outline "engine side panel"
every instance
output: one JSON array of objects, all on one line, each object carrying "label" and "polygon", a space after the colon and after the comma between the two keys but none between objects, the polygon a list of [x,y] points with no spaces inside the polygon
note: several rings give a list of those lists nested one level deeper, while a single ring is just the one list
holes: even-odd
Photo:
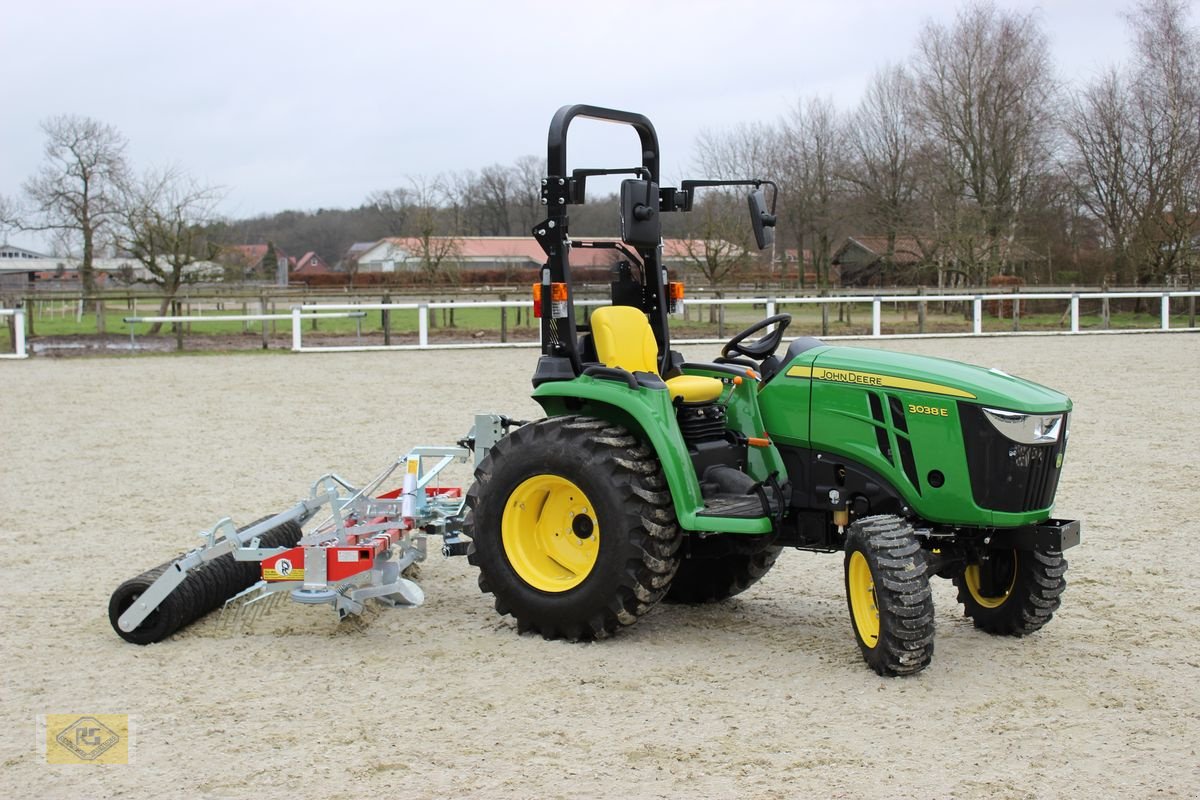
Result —
[{"label": "engine side panel", "polygon": [[[1043,507],[1002,510],[982,507],[976,502],[979,482],[994,476],[972,474],[958,404],[985,405],[1025,412],[1067,412],[1071,402],[1062,394],[997,371],[936,359],[861,348],[827,347],[805,352],[784,366],[760,393],[760,405],[771,437],[782,445],[809,449],[825,458],[861,465],[888,483],[889,488],[917,515],[932,522],[990,527],[1030,525],[1047,519],[1053,507],[1053,482],[1043,481],[1051,490],[1039,496],[1049,504]],[[825,506],[824,498],[813,498],[815,507]]]}]

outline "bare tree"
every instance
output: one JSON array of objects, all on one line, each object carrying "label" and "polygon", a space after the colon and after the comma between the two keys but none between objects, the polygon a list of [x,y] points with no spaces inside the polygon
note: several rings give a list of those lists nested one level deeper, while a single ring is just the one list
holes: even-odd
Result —
[{"label": "bare tree", "polygon": [[1066,169],[1082,205],[1104,228],[1109,249],[1113,256],[1117,282],[1125,277],[1134,224],[1138,190],[1135,164],[1137,149],[1129,86],[1114,68],[1073,96],[1064,121],[1069,153]]},{"label": "bare tree", "polygon": [[804,279],[803,254],[805,240],[811,244],[813,263],[822,286],[829,286],[836,223],[839,215],[837,177],[845,172],[844,162],[846,158],[841,122],[837,111],[830,100],[814,97],[797,103],[783,123],[780,150],[780,166],[783,182],[789,188],[780,202],[791,208],[796,219],[800,260],[798,283],[803,287]]},{"label": "bare tree", "polygon": [[1033,15],[999,10],[990,2],[974,2],[961,10],[951,28],[930,21],[921,32],[913,65],[917,110],[928,145],[929,165],[945,174],[937,183],[944,189],[960,191],[967,213],[955,213],[955,229],[966,235],[949,243],[968,266],[973,281],[983,282],[993,270],[1002,268],[1017,232],[1021,214],[1039,176],[1045,174],[1053,130],[1052,101],[1055,91],[1046,40]]},{"label": "bare tree", "polygon": [[[694,167],[699,171],[697,178],[720,180],[741,180],[757,178],[781,180],[779,161],[780,134],[777,127],[764,123],[740,124],[727,131],[703,130],[696,139]],[[780,188],[785,197],[780,209],[781,222],[777,229],[777,236],[794,238],[794,225],[788,225],[792,220],[782,209],[789,208],[787,191],[789,187],[786,183]],[[776,253],[772,247],[770,268],[775,269]],[[688,221],[683,221],[684,230],[688,229]],[[787,260],[780,258],[784,270]]]},{"label": "bare tree", "polygon": [[1130,17],[1136,50],[1132,87],[1141,153],[1136,162],[1141,200],[1137,222],[1139,283],[1161,280],[1175,271],[1188,256],[1200,204],[1197,181],[1200,177],[1200,74],[1197,61],[1200,38],[1195,30],[1186,26],[1188,5],[1180,0],[1142,0]]},{"label": "bare tree", "polygon": [[415,248],[414,254],[419,269],[424,273],[429,283],[433,284],[453,266],[461,248],[461,241],[456,230],[447,228],[443,206],[447,199],[447,181],[441,175],[430,178],[419,176],[410,178],[410,195],[412,202],[408,224],[408,235]]},{"label": "bare tree", "polygon": [[[697,202],[689,215],[685,237],[682,241],[682,253],[689,270],[703,279],[710,289],[717,290],[726,283],[736,281],[754,261],[749,248],[749,227],[746,222],[744,200],[731,192],[711,190]],[[710,322],[716,322],[716,306],[710,306]]]},{"label": "bare tree", "polygon": [[1200,68],[1197,62],[1200,34],[1186,26],[1188,4],[1177,0],[1146,0],[1137,4],[1128,17],[1134,40],[1135,60],[1128,70],[1113,69],[1075,95],[1064,125],[1070,146],[1066,166],[1082,205],[1104,228],[1117,280],[1144,283],[1164,279],[1190,261],[1200,199]]},{"label": "bare tree", "polygon": [[444,194],[448,216],[448,224],[451,229],[465,235],[474,231],[470,219],[474,210],[472,194],[475,181],[475,174],[469,170],[448,172],[443,178]]},{"label": "bare tree", "polygon": [[480,205],[487,235],[498,236],[507,236],[513,234],[510,214],[514,191],[514,172],[498,163],[481,169],[475,186],[476,200]]},{"label": "bare tree", "polygon": [[[127,181],[123,187],[121,208],[113,234],[118,247],[138,261],[145,274],[139,277],[130,277],[132,281],[157,286],[162,293],[159,316],[167,312],[181,285],[213,279],[212,270],[204,269],[202,262],[213,262],[220,248],[207,237],[206,227],[215,217],[215,207],[223,195],[219,188],[201,185],[176,167],[149,171],[139,179]],[[157,333],[162,324],[156,322],[150,333]]]},{"label": "bare tree", "polygon": [[407,235],[409,228],[409,218],[414,206],[411,188],[399,187],[394,189],[373,192],[367,197],[366,206],[370,208],[384,225],[388,235],[396,237]]},{"label": "bare tree", "polygon": [[546,160],[530,154],[517,159],[512,169],[514,212],[519,232],[523,234],[528,233],[546,216],[546,211],[541,202],[541,180],[546,174]]},{"label": "bare tree", "polygon": [[705,130],[700,133],[695,144],[696,164],[704,174],[697,177],[719,180],[735,180],[751,178],[768,178],[776,164],[776,141],[779,133],[774,127],[763,123],[738,125],[728,132]]},{"label": "bare tree", "polygon": [[16,203],[10,198],[0,194],[0,240],[6,240],[6,236],[9,231],[17,228],[17,223],[19,219],[19,215]]},{"label": "bare tree", "polygon": [[847,121],[846,134],[850,155],[841,177],[850,184],[857,196],[871,233],[882,233],[888,239],[884,259],[887,266],[894,265],[897,234],[912,229],[914,203],[917,190],[917,176],[914,160],[918,144],[913,118],[913,97],[911,81],[902,67],[890,65],[875,74],[858,108]]},{"label": "bare tree", "polygon": [[27,206],[13,221],[20,230],[52,233],[60,237],[70,246],[80,248],[79,271],[85,295],[95,294],[94,261],[96,250],[104,244],[120,205],[120,186],[127,176],[126,139],[114,127],[86,117],[62,114],[43,121],[41,127],[46,136],[44,151],[45,160],[37,173],[24,182],[23,191]]}]

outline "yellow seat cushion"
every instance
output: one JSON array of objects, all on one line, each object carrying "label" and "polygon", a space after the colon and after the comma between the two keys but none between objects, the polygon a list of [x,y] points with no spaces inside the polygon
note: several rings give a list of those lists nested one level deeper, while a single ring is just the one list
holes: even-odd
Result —
[{"label": "yellow seat cushion", "polygon": [[[617,305],[598,308],[590,317],[592,335],[598,358],[606,366],[624,369],[629,372],[646,372],[658,375],[658,344],[646,315],[637,308]],[[723,390],[723,382],[714,378],[684,375],[666,381],[672,400],[679,398],[688,403],[710,402],[719,398]]]},{"label": "yellow seat cushion", "polygon": [[724,385],[719,379],[707,377],[690,375],[681,375],[665,381],[673,401],[679,397],[684,403],[695,403],[712,402],[719,398],[723,391]]}]

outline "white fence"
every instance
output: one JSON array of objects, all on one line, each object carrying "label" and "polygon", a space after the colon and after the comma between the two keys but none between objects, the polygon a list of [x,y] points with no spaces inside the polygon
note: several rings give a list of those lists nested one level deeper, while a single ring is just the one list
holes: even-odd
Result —
[{"label": "white fence", "polygon": [[[774,315],[780,306],[810,305],[871,304],[871,331],[870,335],[826,336],[829,340],[873,338],[935,338],[973,336],[1017,336],[1104,333],[1130,333],[1200,331],[1200,327],[1170,327],[1170,303],[1173,298],[1200,298],[1200,291],[1133,291],[1129,292],[1082,292],[954,294],[799,297],[746,297],[711,299],[684,299],[685,308],[699,306],[762,306],[764,318]],[[200,324],[211,322],[252,321],[262,322],[264,338],[267,333],[265,323],[274,320],[292,320],[292,351],[297,352],[343,352],[347,351],[467,349],[540,346],[538,341],[509,342],[431,343],[429,311],[447,309],[532,309],[532,301],[461,301],[421,303],[313,304],[293,307],[288,314],[168,316],[125,317],[125,323],[167,323]],[[364,318],[367,311],[416,311],[418,319],[417,344],[310,346],[304,345],[302,320],[329,318]],[[967,332],[884,334],[881,329],[884,304],[924,304],[945,302],[971,302],[971,330]],[[1011,305],[1013,316],[1019,319],[1021,302],[1034,300],[1064,300],[1069,302],[1069,328],[1065,330],[995,332],[983,330],[984,302],[999,301]],[[1080,302],[1087,300],[1137,299],[1159,299],[1159,326],[1154,328],[1084,329],[1080,328]],[[0,317],[13,317],[13,353],[0,353],[2,359],[22,359],[28,356],[25,337],[25,308],[0,309]],[[677,344],[706,344],[723,342],[720,338],[674,339]],[[605,300],[583,300],[575,304],[586,308],[607,305]],[[134,331],[130,329],[131,344],[135,343]]]},{"label": "white fence", "polygon": [[0,317],[13,317],[13,353],[0,353],[0,358],[7,359],[23,359],[28,356],[25,338],[25,310],[19,307],[12,309],[0,308]]},{"label": "white fence", "polygon": [[[684,299],[684,306],[763,306],[765,318],[774,315],[778,307],[785,305],[809,305],[870,304],[873,313],[870,336],[826,336],[827,339],[896,338],[936,338],[974,336],[1014,336],[1104,333],[1139,333],[1169,331],[1200,331],[1200,327],[1170,328],[1170,302],[1172,298],[1200,297],[1199,291],[1173,291],[1057,293],[1015,293],[848,296],[812,297],[748,297],[713,299]],[[337,352],[379,350],[421,350],[541,346],[538,342],[476,343],[429,343],[429,311],[444,309],[516,308],[532,309],[532,301],[504,301],[468,302],[336,304],[313,304],[293,307],[292,348],[293,352]],[[371,311],[416,310],[418,315],[418,344],[333,346],[304,346],[300,321],[305,313],[344,310]],[[970,302],[972,306],[972,331],[959,333],[882,334],[882,309],[885,304],[927,304],[944,302]],[[983,332],[984,302],[995,301],[1012,304],[1013,315],[1020,318],[1020,302],[1034,300],[1069,300],[1070,329],[1061,331],[1003,332]],[[1160,299],[1160,324],[1158,328],[1100,330],[1080,329],[1080,301],[1137,299]],[[686,344],[720,343],[723,339],[672,339],[673,343]],[[592,307],[607,305],[605,300],[576,301],[576,305]]]},{"label": "white fence", "polygon": [[[138,323],[161,324],[169,323],[190,325],[196,323],[260,322],[264,339],[265,349],[268,333],[266,322],[291,319],[294,331],[298,330],[302,319],[354,318],[360,321],[366,316],[365,310],[349,312],[335,312],[325,313],[317,312],[301,314],[298,308],[294,308],[290,314],[224,315],[137,316],[123,317],[123,322],[130,325],[130,337],[131,347],[136,347],[136,337],[133,325]],[[295,343],[295,332],[292,339]]]}]

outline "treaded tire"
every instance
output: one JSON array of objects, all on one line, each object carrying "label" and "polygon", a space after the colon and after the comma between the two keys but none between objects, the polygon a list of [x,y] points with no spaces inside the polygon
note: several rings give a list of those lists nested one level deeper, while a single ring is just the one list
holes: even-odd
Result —
[{"label": "treaded tire", "polygon": [[[123,631],[118,624],[120,616],[167,570],[172,567],[185,553],[122,583],[111,596],[108,611],[111,625],[120,637],[139,646],[161,641],[224,604],[226,600],[257,582],[260,575],[259,561],[241,562],[234,560],[231,554],[226,554],[189,571],[185,578],[134,631]],[[301,526],[295,522],[288,522],[266,531],[260,538],[261,548],[294,547],[302,536]],[[242,531],[270,517],[264,517],[238,529]]]},{"label": "treaded tire", "polygon": [[782,547],[771,545],[753,553],[730,553],[717,557],[696,556],[682,559],[665,597],[666,603],[699,604],[720,602],[743,592],[762,579],[775,563],[782,551]]},{"label": "treaded tire", "polygon": [[[548,639],[588,640],[606,638],[623,626],[632,625],[663,597],[676,571],[681,537],[668,487],[655,454],[622,426],[584,416],[563,416],[526,424],[495,444],[475,470],[475,480],[466,497],[467,513],[463,529],[473,539],[467,560],[480,569],[479,586],[482,592],[494,594],[496,612],[516,618],[518,632],[536,632]],[[577,585],[563,591],[547,591],[536,587],[519,574],[504,546],[503,523],[509,499],[526,481],[548,475],[572,482],[587,496],[596,517],[599,539],[595,561]]]},{"label": "treaded tire", "polygon": [[965,571],[952,578],[958,590],[958,602],[964,606],[964,616],[972,619],[975,627],[993,634],[1019,637],[1036,632],[1048,623],[1061,604],[1061,596],[1066,586],[1065,574],[1068,564],[1061,551],[1043,550],[993,552],[991,557],[1012,559],[1004,565],[1013,572],[1011,588],[996,605],[981,603],[969,585]]},{"label": "treaded tire", "polygon": [[[923,670],[932,660],[934,645],[934,609],[926,559],[910,524],[897,516],[881,515],[860,519],[849,526],[845,546],[845,585],[852,626],[864,660],[880,676],[912,675]],[[855,570],[860,578],[857,582],[851,579]]]}]

